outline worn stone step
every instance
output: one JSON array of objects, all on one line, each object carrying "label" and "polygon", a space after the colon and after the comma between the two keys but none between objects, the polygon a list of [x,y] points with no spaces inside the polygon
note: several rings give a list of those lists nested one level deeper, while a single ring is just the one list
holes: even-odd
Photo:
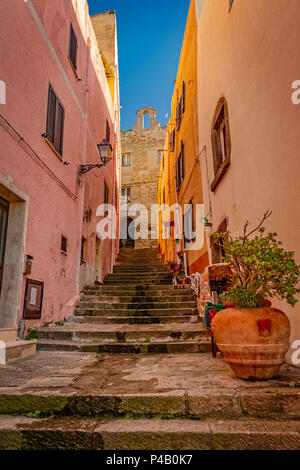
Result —
[{"label": "worn stone step", "polygon": [[140,289],[134,290],[122,289],[122,285],[120,288],[113,287],[110,289],[105,289],[83,290],[81,293],[81,298],[86,296],[105,297],[109,298],[113,297],[118,298],[135,298],[133,297],[142,298],[149,297],[153,298],[170,299],[177,298],[181,299],[182,298],[187,299],[190,297],[195,297],[191,289],[177,289],[170,285],[170,289],[162,289],[159,285],[157,289],[142,290]]},{"label": "worn stone step", "polygon": [[110,420],[62,418],[54,418],[36,419],[19,416],[1,416],[0,421],[0,450],[299,450],[300,444],[300,422],[282,421],[278,422],[253,420],[240,421],[236,420],[224,421],[213,420],[199,421],[183,419],[165,420]]},{"label": "worn stone step", "polygon": [[172,284],[168,285],[162,285],[154,286],[150,284],[137,285],[128,283],[126,287],[117,285],[115,286],[104,286],[106,285],[99,286],[95,285],[85,286],[83,290],[85,292],[107,293],[108,292],[127,292],[129,291],[134,293],[139,292],[137,293],[144,292],[149,292],[153,293],[158,292],[168,291],[171,293],[176,293],[181,294],[186,291],[191,292],[191,287],[188,285],[183,285],[177,286]]},{"label": "worn stone step", "polygon": [[164,285],[168,286],[172,285],[172,284],[169,279],[157,280],[158,279],[147,280],[146,284],[144,283],[145,281],[141,279],[139,281],[138,279],[133,282],[131,280],[130,284],[128,279],[121,279],[117,280],[113,279],[105,279],[104,281],[104,285],[111,285],[116,286],[127,285],[133,286],[136,288],[138,286],[143,286],[143,288],[147,288],[148,285],[155,285],[159,286]]},{"label": "worn stone step", "polygon": [[120,273],[127,272],[131,273],[134,272],[138,272],[151,274],[156,273],[171,273],[171,270],[166,268],[163,264],[153,265],[149,266],[141,266],[140,264],[129,266],[123,265],[125,264],[121,264],[119,265],[115,265],[113,269],[117,272]]},{"label": "worn stone step", "polygon": [[157,316],[164,316],[195,315],[198,313],[197,308],[190,307],[180,308],[146,309],[111,309],[109,308],[93,309],[77,307],[75,311],[75,315],[84,316],[84,315],[93,316],[102,316],[100,315],[109,316]]},{"label": "worn stone step", "polygon": [[142,296],[137,295],[126,296],[108,295],[100,294],[102,295],[81,294],[81,304],[86,303],[108,303],[106,302],[123,304],[124,303],[128,304],[131,303],[140,303],[138,302],[147,303],[163,303],[174,302],[172,303],[193,302],[195,305],[195,297],[192,295],[171,295],[159,296],[155,295],[151,296],[146,295]]},{"label": "worn stone step", "polygon": [[78,343],[89,342],[110,342],[115,343],[116,341],[124,343],[152,342],[171,341],[199,341],[203,340],[207,341],[210,339],[206,329],[199,324],[179,324],[156,325],[124,326],[122,327],[112,324],[104,326],[90,325],[67,325],[60,327],[49,327],[39,329],[39,340],[62,340],[73,341]]},{"label": "worn stone step", "polygon": [[184,302],[176,301],[178,302],[158,302],[141,300],[139,301],[134,300],[130,302],[117,302],[107,301],[105,302],[102,298],[98,301],[82,301],[78,304],[77,308],[90,309],[98,309],[100,310],[105,308],[114,309],[144,310],[161,309],[184,308],[198,308],[194,300],[188,300]]},{"label": "worn stone step", "polygon": [[167,280],[172,281],[173,277],[172,274],[148,274],[134,273],[130,274],[126,273],[128,274],[109,274],[106,276],[104,281],[114,280],[115,281],[131,281],[133,282],[142,280],[144,283],[155,281],[162,281]]},{"label": "worn stone step", "polygon": [[192,340],[183,342],[176,341],[172,342],[170,341],[149,343],[145,342],[131,343],[124,343],[120,342],[112,343],[101,343],[97,342],[85,343],[76,343],[72,341],[62,340],[46,340],[40,339],[37,344],[37,351],[53,351],[76,352],[86,353],[109,354],[174,354],[197,353],[204,353],[211,350],[211,343],[204,341],[196,342]]},{"label": "worn stone step", "polygon": [[131,316],[116,317],[104,316],[81,316],[77,315],[79,316],[70,317],[67,323],[74,323],[111,324],[111,323],[118,324],[133,324],[137,325],[150,324],[181,323],[190,322],[192,317],[188,315],[182,316],[154,316],[156,317],[146,316],[147,317],[141,316],[137,317]]}]

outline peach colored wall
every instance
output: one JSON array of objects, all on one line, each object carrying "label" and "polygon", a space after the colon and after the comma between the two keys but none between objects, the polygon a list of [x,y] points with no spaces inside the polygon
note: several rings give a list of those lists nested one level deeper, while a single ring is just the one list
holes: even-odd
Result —
[{"label": "peach colored wall", "polygon": [[[268,209],[273,211],[273,215],[266,225],[267,229],[277,232],[286,249],[295,251],[298,263],[300,263],[300,227],[299,206],[300,194],[299,185],[300,163],[299,155],[300,137],[299,129],[300,107],[292,104],[291,99],[292,92],[291,83],[299,77],[300,50],[297,46],[299,39],[300,9],[298,0],[234,0],[230,13],[227,0],[206,0],[199,20],[198,31],[198,91],[199,147],[207,146],[202,159],[203,193],[207,209],[211,198],[213,228],[207,232],[208,238],[217,228],[224,218],[228,216],[229,228],[234,234],[239,234],[246,219],[253,223]],[[225,97],[228,104],[232,147],[231,165],[214,193],[209,190],[214,176],[211,143],[211,126],[217,104],[221,97]],[[288,314],[292,325],[292,339],[300,339],[300,303],[293,309],[282,302],[273,302]],[[208,176],[207,180],[205,157],[208,165]]]},{"label": "peach colored wall", "polygon": [[[2,0],[0,4],[0,15],[2,22],[0,33],[0,47],[1,79],[7,84],[7,104],[0,107],[0,113],[18,132],[55,176],[50,178],[48,171],[36,163],[4,128],[0,125],[0,174],[5,178],[12,178],[15,186],[29,196],[28,220],[25,253],[34,256],[33,274],[27,277],[45,282],[42,321],[27,321],[27,327],[45,322],[61,320],[73,311],[66,305],[79,294],[79,278],[81,239],[82,234],[88,238],[87,262],[93,269],[95,254],[96,207],[104,201],[103,179],[105,175],[111,197],[114,193],[116,161],[111,162],[106,168],[95,170],[81,178],[81,184],[76,183],[79,164],[100,162],[96,145],[105,138],[105,125],[107,117],[111,126],[112,143],[114,144],[115,113],[101,58],[88,15],[86,2],[77,2],[69,0],[33,0],[26,2],[18,0]],[[45,132],[49,81],[65,108],[63,159],[70,164],[66,166],[40,135]],[[68,60],[68,51],[70,20],[73,25],[78,41],[78,75],[81,81],[77,80]],[[102,277],[112,269],[116,241],[106,243],[102,266]],[[68,256],[60,253],[61,235],[68,237]],[[83,223],[83,209],[92,208],[92,220],[90,224]],[[25,279],[24,275],[20,317],[22,317]],[[54,177],[61,181],[68,191],[63,189]],[[72,5],[77,7],[77,17]]]}]

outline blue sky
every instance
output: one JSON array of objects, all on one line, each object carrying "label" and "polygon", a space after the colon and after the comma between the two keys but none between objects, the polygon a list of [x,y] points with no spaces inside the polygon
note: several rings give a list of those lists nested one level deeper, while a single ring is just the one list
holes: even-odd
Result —
[{"label": "blue sky", "polygon": [[136,110],[146,106],[157,108],[157,117],[161,125],[165,125],[169,119],[164,116],[170,112],[170,105],[176,76],[189,5],[189,0],[93,0],[89,0],[90,15],[109,10],[116,10],[117,16],[120,77],[121,115],[121,130],[131,129],[136,119]]}]

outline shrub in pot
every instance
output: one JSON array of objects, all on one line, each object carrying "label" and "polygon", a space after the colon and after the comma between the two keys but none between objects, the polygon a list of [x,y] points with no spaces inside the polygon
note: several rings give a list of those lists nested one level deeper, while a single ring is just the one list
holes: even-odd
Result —
[{"label": "shrub in pot", "polygon": [[217,345],[222,352],[225,360],[231,367],[237,376],[243,379],[252,379],[265,380],[274,377],[279,371],[280,367],[285,361],[285,356],[289,348],[290,324],[288,317],[281,311],[271,307],[271,299],[275,297],[285,301],[294,307],[297,302],[295,297],[300,291],[297,287],[300,271],[300,267],[295,263],[294,253],[283,249],[276,233],[265,234],[263,223],[272,213],[267,211],[257,227],[248,233],[249,222],[245,223],[243,235],[239,237],[233,237],[230,232],[215,234],[216,243],[220,245],[225,253],[224,260],[229,263],[231,270],[230,288],[223,294],[225,304],[228,308],[217,314],[212,323],[212,327]]}]

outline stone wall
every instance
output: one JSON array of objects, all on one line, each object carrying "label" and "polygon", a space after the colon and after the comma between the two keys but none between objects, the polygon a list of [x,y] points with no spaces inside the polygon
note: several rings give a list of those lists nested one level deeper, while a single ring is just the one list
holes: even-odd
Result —
[{"label": "stone wall", "polygon": [[[159,151],[163,150],[166,133],[166,127],[160,127],[159,123],[156,119],[156,110],[152,108],[143,108],[137,112],[138,118],[133,130],[121,131],[122,149],[122,155],[130,156],[130,165],[126,166],[122,166],[121,184],[122,188],[130,188],[130,197],[128,200],[128,209],[134,204],[142,204],[147,207],[149,216],[149,236],[148,240],[135,240],[135,248],[148,248],[157,246],[157,240],[151,240],[151,204],[157,204],[158,183],[160,168]],[[150,128],[144,128],[144,118],[145,114],[150,114]]]}]

